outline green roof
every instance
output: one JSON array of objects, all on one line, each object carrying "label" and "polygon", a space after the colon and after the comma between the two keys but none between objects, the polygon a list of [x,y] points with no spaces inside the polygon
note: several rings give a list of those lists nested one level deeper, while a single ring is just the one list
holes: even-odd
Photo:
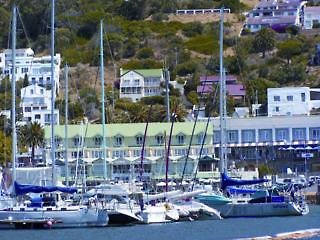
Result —
[{"label": "green roof", "polygon": [[[120,135],[124,137],[129,137],[139,135],[139,134],[144,135],[146,123],[127,123],[123,124],[105,124],[105,133],[106,137],[112,137]],[[84,124],[82,125],[68,125],[68,138],[86,135],[87,138],[91,138],[97,136],[102,136],[102,124],[90,124],[86,125]],[[154,136],[166,133],[167,137],[170,133],[171,123],[149,123],[147,134],[147,136]],[[178,122],[174,123],[173,130],[173,135],[177,135],[180,133],[187,135],[191,135],[194,122]],[[194,134],[196,135],[205,132],[206,122],[198,122],[196,126]],[[55,128],[55,136],[58,136],[64,139],[65,125],[56,125]],[[45,130],[45,137],[46,139],[50,138],[51,134],[51,127],[46,125]],[[212,135],[213,131],[213,127],[210,123],[207,134]]]},{"label": "green roof", "polygon": [[143,76],[144,77],[158,77],[162,76],[162,69],[134,69],[130,70],[123,70],[123,75],[129,72],[130,71],[134,71],[139,74]]}]

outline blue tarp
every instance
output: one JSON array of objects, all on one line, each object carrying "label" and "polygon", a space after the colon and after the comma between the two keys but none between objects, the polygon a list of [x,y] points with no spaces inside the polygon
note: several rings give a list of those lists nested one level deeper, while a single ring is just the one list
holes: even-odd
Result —
[{"label": "blue tarp", "polygon": [[252,189],[247,189],[232,187],[228,187],[227,189],[230,194],[251,194],[256,192],[258,190]]},{"label": "blue tarp", "polygon": [[250,185],[262,183],[269,181],[265,179],[249,180],[247,180],[233,179],[229,177],[224,173],[222,173],[221,176],[221,187],[223,190],[227,188],[225,187],[231,186],[235,186]]},{"label": "blue tarp", "polygon": [[40,186],[24,184],[20,184],[16,182],[14,183],[15,189],[16,196],[17,195],[22,195],[28,193],[34,193],[51,192],[58,191],[71,194],[77,192],[77,190],[76,188],[68,187],[48,186]]}]

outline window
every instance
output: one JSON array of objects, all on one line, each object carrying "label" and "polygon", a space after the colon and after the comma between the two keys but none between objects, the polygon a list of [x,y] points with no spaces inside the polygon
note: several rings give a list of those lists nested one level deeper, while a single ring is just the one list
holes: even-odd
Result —
[{"label": "window", "polygon": [[162,145],[164,143],[164,139],[163,135],[158,135],[154,138],[156,138],[156,141],[158,145]]},{"label": "window", "polygon": [[32,77],[32,84],[35,84],[36,80],[35,77]]},{"label": "window", "polygon": [[46,80],[49,84],[50,80],[50,77],[46,77]]},{"label": "window", "polygon": [[143,143],[143,136],[141,135],[137,136],[136,137],[136,144],[138,145],[142,145]]},{"label": "window", "polygon": [[204,136],[205,138],[204,133],[200,133],[199,135],[198,133],[197,140],[197,144],[202,144],[202,143],[205,139],[204,140]]},{"label": "window", "polygon": [[214,131],[213,138],[213,143],[216,144],[220,143],[220,131]]},{"label": "window", "polygon": [[293,97],[294,96],[291,95],[287,96],[287,101],[293,101]]},{"label": "window", "polygon": [[33,89],[30,89],[30,93],[31,95],[35,92],[34,91]]},{"label": "window", "polygon": [[25,112],[31,112],[31,107],[25,107]]},{"label": "window", "polygon": [[306,98],[304,97],[306,97],[305,94],[306,93],[301,93],[301,101],[304,102],[306,101]]},{"label": "window", "polygon": [[45,114],[45,122],[50,122],[51,118],[51,115],[49,114]]},{"label": "window", "polygon": [[271,142],[272,140],[272,129],[260,129],[258,130],[259,134],[259,142]]},{"label": "window", "polygon": [[40,114],[36,114],[35,116],[35,120],[36,119],[40,120],[41,119],[41,115]]},{"label": "window", "polygon": [[94,142],[95,146],[101,146],[103,140],[101,136],[96,137],[94,138]]},{"label": "window", "polygon": [[310,128],[310,140],[316,141],[320,140],[320,128]]},{"label": "window", "polygon": [[182,134],[178,134],[180,135],[177,135],[177,138],[178,144],[184,144],[185,138],[186,137]]},{"label": "window", "polygon": [[280,110],[279,106],[276,106],[275,108],[275,112],[279,112]]},{"label": "window", "polygon": [[81,137],[80,136],[76,136],[76,138],[75,136],[73,140],[74,142],[74,146],[78,146],[76,147],[80,146],[82,141],[81,142]]},{"label": "window", "polygon": [[122,146],[123,142],[123,137],[121,136],[116,136],[114,140],[115,140],[114,144],[117,146]]},{"label": "window", "polygon": [[27,73],[28,72],[28,68],[21,68],[21,73]]},{"label": "window", "polygon": [[83,156],[83,152],[81,151],[77,152],[79,151],[73,151],[75,152],[71,152],[73,153],[71,154],[73,158],[82,157]]},{"label": "window", "polygon": [[255,130],[253,129],[249,129],[251,130],[242,130],[241,135],[243,144],[244,143],[250,143],[255,142]]},{"label": "window", "polygon": [[291,140],[295,141],[299,141],[306,140],[306,129],[304,128],[293,128],[292,131],[292,137],[293,139]]},{"label": "window", "polygon": [[135,79],[134,81],[134,85],[139,85],[140,81],[139,79]]},{"label": "window", "polygon": [[289,129],[287,128],[276,128],[275,133],[276,131],[276,141],[287,141],[288,143],[289,139]]},{"label": "window", "polygon": [[56,147],[62,146],[62,138],[56,136],[54,139],[55,145],[56,146],[58,146]]},{"label": "window", "polygon": [[227,132],[227,138],[228,136],[227,142],[230,143],[238,143],[238,131],[236,130],[231,130]]},{"label": "window", "polygon": [[92,151],[92,157],[95,158],[102,158],[103,156],[103,152],[101,151]]},{"label": "window", "polygon": [[280,96],[274,96],[274,102],[279,102],[280,100]]},{"label": "window", "polygon": [[42,89],[40,89],[40,93],[43,94],[44,92],[44,90]]}]

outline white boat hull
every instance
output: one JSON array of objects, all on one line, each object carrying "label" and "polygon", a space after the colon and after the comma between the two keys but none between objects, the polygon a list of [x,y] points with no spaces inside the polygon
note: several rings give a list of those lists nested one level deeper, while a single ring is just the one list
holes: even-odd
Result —
[{"label": "white boat hull", "polygon": [[143,222],[147,224],[158,223],[163,223],[171,221],[167,219],[167,212],[166,208],[162,205],[159,206],[147,206],[141,213],[141,217],[143,218]]},{"label": "white boat hull", "polygon": [[50,227],[54,228],[73,227],[89,227],[106,226],[108,223],[108,216],[107,211],[102,209],[82,207],[72,206],[73,207],[62,208],[58,208],[54,207],[50,208],[21,208],[17,207],[4,210],[0,210],[0,215],[1,227],[19,227],[21,222],[22,226],[30,223],[30,227],[33,220],[36,223],[42,221]]},{"label": "white boat hull", "polygon": [[179,211],[181,219],[182,218],[186,218],[196,220],[194,219],[201,220],[209,220],[207,219],[215,220],[222,219],[219,212],[215,209],[207,206],[206,205],[199,202],[192,200],[188,200],[190,201],[179,201],[174,203],[174,204]]}]

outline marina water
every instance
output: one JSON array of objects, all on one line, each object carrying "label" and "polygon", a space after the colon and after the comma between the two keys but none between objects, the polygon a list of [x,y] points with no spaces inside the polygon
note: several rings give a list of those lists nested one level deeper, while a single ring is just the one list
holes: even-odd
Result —
[{"label": "marina water", "polygon": [[[36,230],[0,230],[0,239],[3,240],[68,240],[84,240],[88,239],[99,240],[171,240],[203,240],[216,239],[221,240],[245,238],[263,236],[269,235],[273,236],[278,233],[289,232],[308,229],[320,228],[320,205],[310,207],[310,213],[305,216],[275,217],[259,218],[234,218],[219,220],[184,222],[162,224],[144,225],[138,225],[119,227],[87,228],[75,228],[58,229]],[[304,239],[320,239],[319,235]]]}]

